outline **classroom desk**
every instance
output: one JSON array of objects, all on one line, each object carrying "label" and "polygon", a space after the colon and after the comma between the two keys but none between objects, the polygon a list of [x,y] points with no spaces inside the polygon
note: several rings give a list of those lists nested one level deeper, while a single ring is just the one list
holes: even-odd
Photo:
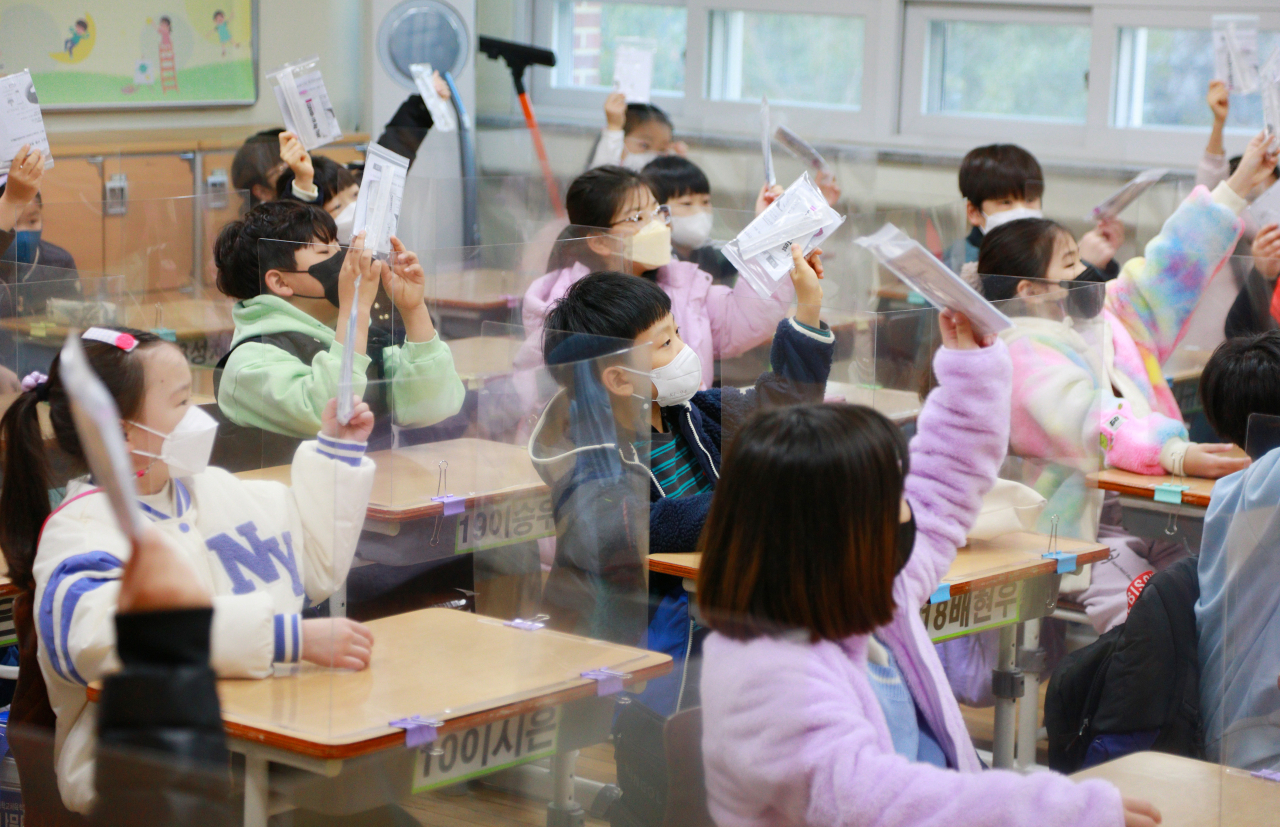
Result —
[{"label": "classroom desk", "polygon": [[[485,550],[555,535],[549,489],[534,469],[526,447],[473,438],[462,438],[369,453],[377,467],[365,528],[381,534],[397,536],[405,524],[435,518],[436,545],[423,552],[422,562],[439,557]],[[236,474],[243,479],[265,479],[289,484],[292,466],[284,465]],[[445,491],[441,492],[439,462],[446,462]],[[457,497],[451,504],[432,499],[443,493]],[[439,542],[442,537],[453,535],[453,543]]]},{"label": "classroom desk", "polygon": [[524,342],[522,338],[503,336],[473,336],[450,340],[446,342],[452,353],[456,371],[468,389],[479,389],[488,378],[511,375],[514,371],[514,359]]},{"label": "classroom desk", "polygon": [[[1018,626],[1026,626],[1027,637],[1038,641],[1038,621],[1054,612],[1061,574],[1078,570],[1080,566],[1106,559],[1111,550],[1105,545],[1064,538],[1057,540],[1057,551],[1074,556],[1074,560],[1044,557],[1050,539],[1045,535],[1020,531],[989,540],[973,540],[958,553],[942,583],[919,612],[932,641],[939,642],[981,631],[1000,630],[998,671],[1015,674]],[[1020,724],[1015,721],[1015,698],[997,698],[996,707],[993,757],[996,767],[1013,767],[1016,743],[1019,763],[1028,767],[1035,759],[1035,705],[1027,704]],[[649,570],[682,577],[687,591],[695,592],[700,553],[649,555]],[[1023,685],[1022,697],[1037,698],[1039,677],[1030,671],[1022,675]]]},{"label": "classroom desk", "polygon": [[918,393],[910,391],[889,389],[874,389],[846,382],[828,381],[825,392],[827,401],[843,401],[848,403],[873,407],[892,421],[899,424],[915,420],[923,406]]},{"label": "classroom desk", "polygon": [[[1087,475],[1089,484],[1105,491],[1113,491],[1120,494],[1122,506],[1129,508],[1203,518],[1215,481],[1196,477],[1150,476],[1137,474],[1116,469],[1107,469]],[[1170,501],[1156,499],[1157,488],[1164,485],[1188,487],[1176,500]],[[1170,491],[1175,497],[1178,492]]]},{"label": "classroom desk", "polygon": [[1255,777],[1246,771],[1159,752],[1140,752],[1073,774],[1072,779],[1104,779],[1116,785],[1124,796],[1150,800],[1160,811],[1163,818],[1161,827],[1259,827],[1280,821],[1280,783]]},{"label": "classroom desk", "polygon": [[[170,292],[139,297],[136,303],[123,296],[124,317],[119,324],[138,329],[149,330],[160,327],[173,331],[177,343],[189,361],[211,364],[218,361],[208,343],[221,339],[228,345],[235,326],[232,317],[233,303],[227,299],[194,299]],[[60,346],[70,327],[65,320],[41,314],[0,319],[0,328],[8,329],[46,346]]]},{"label": "classroom desk", "polygon": [[[629,687],[669,673],[673,664],[667,655],[548,630],[526,631],[506,626],[503,621],[449,609],[426,609],[367,622],[376,639],[370,666],[362,671],[330,670],[306,664],[279,669],[275,677],[263,680],[219,680],[218,690],[229,749],[245,756],[244,827],[264,827],[270,814],[300,803],[323,813],[338,814],[361,812],[406,796],[551,756],[558,807],[572,805],[573,765],[578,750],[608,739],[615,702],[583,672],[605,669],[621,674],[621,685]],[[406,730],[391,723],[416,716],[437,726],[420,747],[408,748]],[[509,725],[524,734],[492,765],[488,736],[499,739]],[[289,789],[284,808],[270,799],[272,764]],[[525,722],[540,728],[540,743],[524,728]],[[470,762],[464,758],[470,732],[475,732]],[[304,770],[302,781],[282,768]],[[91,686],[88,699],[97,701],[98,690]],[[521,755],[522,743],[535,749]],[[482,757],[474,747],[486,743]]]}]

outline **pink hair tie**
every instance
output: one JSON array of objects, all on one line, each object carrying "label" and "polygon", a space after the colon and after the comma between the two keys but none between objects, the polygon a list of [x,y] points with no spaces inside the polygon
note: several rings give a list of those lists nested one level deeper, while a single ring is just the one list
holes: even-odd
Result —
[{"label": "pink hair tie", "polygon": [[131,352],[138,344],[134,336],[126,333],[99,327],[92,327],[82,332],[81,339],[97,341],[112,345],[126,352]]},{"label": "pink hair tie", "polygon": [[21,386],[25,392],[34,390],[39,386],[47,383],[49,377],[35,370],[22,379]]}]

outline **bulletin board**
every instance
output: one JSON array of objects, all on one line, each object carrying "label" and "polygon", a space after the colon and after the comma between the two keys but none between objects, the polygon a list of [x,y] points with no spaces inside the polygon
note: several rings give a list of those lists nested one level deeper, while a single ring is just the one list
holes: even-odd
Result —
[{"label": "bulletin board", "polygon": [[258,97],[257,60],[257,0],[0,0],[0,76],[28,68],[44,110],[180,108],[253,105]]}]

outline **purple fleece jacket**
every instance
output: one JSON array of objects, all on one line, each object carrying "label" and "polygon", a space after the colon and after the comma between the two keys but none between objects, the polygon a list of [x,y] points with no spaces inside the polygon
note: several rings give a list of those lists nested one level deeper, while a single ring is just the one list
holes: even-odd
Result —
[{"label": "purple fleece jacket", "polygon": [[911,443],[911,468],[905,492],[916,518],[917,537],[912,556],[894,583],[895,617],[876,633],[893,653],[910,690],[955,771],[914,762],[895,754],[886,721],[867,677],[867,635],[811,644],[805,636],[762,637],[739,642],[713,632],[705,642],[702,679],[704,760],[710,812],[719,827],[762,827],[766,825],[864,825],[868,827],[987,827],[1017,825],[1040,827],[1120,827],[1123,823],[1122,799],[1114,786],[1102,781],[1073,782],[1049,771],[1023,776],[1009,771],[982,771],[960,712],[917,611],[947,571],[1002,463],[1009,437],[1011,366],[1007,349],[1003,342],[973,351],[939,350],[933,366],[941,385],[931,393],[918,420],[918,433]]}]

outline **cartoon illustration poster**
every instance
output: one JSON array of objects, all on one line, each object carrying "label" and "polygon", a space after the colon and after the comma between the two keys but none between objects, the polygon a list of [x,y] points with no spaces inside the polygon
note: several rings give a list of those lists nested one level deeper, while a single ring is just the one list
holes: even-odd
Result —
[{"label": "cartoon illustration poster", "polygon": [[252,105],[257,99],[255,0],[0,0],[0,76],[29,68],[44,109],[99,108],[139,108],[208,105]]}]

